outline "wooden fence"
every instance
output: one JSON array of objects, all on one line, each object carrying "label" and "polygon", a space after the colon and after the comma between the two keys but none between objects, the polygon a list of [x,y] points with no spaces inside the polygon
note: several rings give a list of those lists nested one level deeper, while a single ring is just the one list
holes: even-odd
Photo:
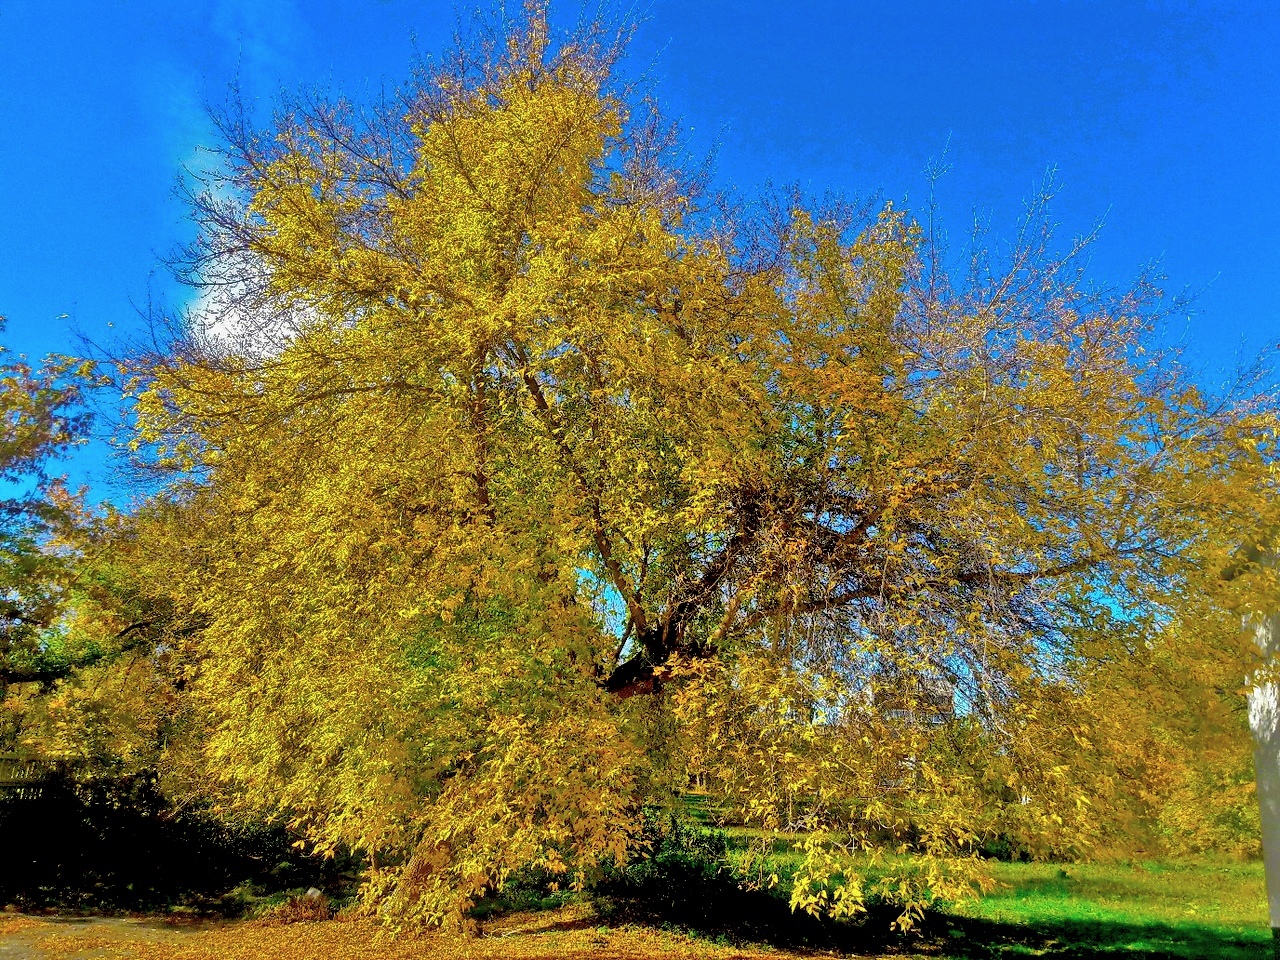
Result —
[{"label": "wooden fence", "polygon": [[39,796],[42,790],[41,783],[49,771],[44,764],[36,760],[9,753],[0,753],[0,797],[13,796],[24,799],[31,799]]}]

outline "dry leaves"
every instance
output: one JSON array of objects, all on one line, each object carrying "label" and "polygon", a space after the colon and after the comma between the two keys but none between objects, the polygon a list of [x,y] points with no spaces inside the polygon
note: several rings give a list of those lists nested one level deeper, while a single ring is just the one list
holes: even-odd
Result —
[{"label": "dry leaves", "polygon": [[508,917],[487,927],[481,937],[465,938],[437,933],[394,939],[370,920],[339,920],[278,925],[249,922],[182,927],[135,920],[94,920],[71,932],[66,924],[24,917],[0,923],[0,944],[13,935],[50,957],[85,960],[90,956],[104,960],[283,960],[454,960],[489,960],[590,957],[594,960],[629,960],[711,958],[718,960],[792,957],[793,953],[719,946],[674,933],[633,926],[615,928],[597,927],[583,909],[569,908],[555,912]]}]

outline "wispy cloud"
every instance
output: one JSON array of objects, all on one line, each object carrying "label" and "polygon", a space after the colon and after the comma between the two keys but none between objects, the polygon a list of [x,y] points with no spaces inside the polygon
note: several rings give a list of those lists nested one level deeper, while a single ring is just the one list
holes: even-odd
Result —
[{"label": "wispy cloud", "polygon": [[307,24],[294,0],[218,0],[212,6],[209,24],[210,33],[234,58],[238,80],[248,95],[272,97],[289,79],[300,52],[305,45],[309,31]]}]

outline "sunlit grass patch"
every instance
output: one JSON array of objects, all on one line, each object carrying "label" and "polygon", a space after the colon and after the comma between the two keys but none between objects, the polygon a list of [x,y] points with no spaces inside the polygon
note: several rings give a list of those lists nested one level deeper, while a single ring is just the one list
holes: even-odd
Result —
[{"label": "sunlit grass patch", "polygon": [[1270,942],[1262,864],[1258,863],[1186,861],[1172,862],[1072,864],[1030,863],[992,863],[992,870],[1001,885],[981,900],[958,905],[947,912],[953,916],[978,922],[961,926],[967,937],[976,935],[1004,941],[1003,946],[975,955],[1145,956],[1242,958],[1261,956]]},{"label": "sunlit grass patch", "polygon": [[[1050,956],[1087,958],[1124,957],[1152,960],[1157,957],[1244,959],[1268,954],[1270,938],[1262,863],[1207,858],[1170,861],[1091,863],[1008,863],[991,860],[983,863],[998,885],[983,897],[958,903],[934,905],[920,931],[937,955],[956,957]],[[731,826],[724,829],[729,869],[741,866],[748,851],[756,851],[752,874],[779,877],[772,894],[784,902],[800,855],[794,848],[796,837]],[[875,877],[897,859],[892,853],[865,861],[867,889],[873,891]],[[866,943],[890,943],[875,937],[872,925],[888,923],[883,909],[863,922]],[[713,811],[697,809],[695,819],[714,824]],[[846,934],[832,933],[833,940],[856,942],[852,929]]]},{"label": "sunlit grass patch", "polygon": [[1235,932],[1267,931],[1266,904],[1262,863],[1202,862],[1141,862],[1116,864],[991,863],[999,887],[979,901],[959,907],[958,911],[970,916],[1018,922],[1052,919],[1102,920],[1126,923],[1203,924]]}]

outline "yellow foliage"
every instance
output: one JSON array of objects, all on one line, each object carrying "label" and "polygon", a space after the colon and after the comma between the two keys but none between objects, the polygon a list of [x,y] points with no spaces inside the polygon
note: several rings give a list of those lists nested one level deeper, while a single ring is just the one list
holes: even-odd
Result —
[{"label": "yellow foliage", "polygon": [[[804,834],[794,908],[849,916],[874,894],[902,904],[904,926],[928,903],[982,888],[975,850],[996,839],[1059,855],[1089,850],[1131,770],[1194,795],[1203,781],[1146,763],[1136,730],[1190,755],[1201,732],[1192,722],[1159,726],[1143,666],[1159,659],[1168,691],[1212,689],[1200,667],[1243,678],[1243,650],[1219,638],[1266,571],[1219,582],[1241,538],[1259,538],[1274,515],[1275,409],[1247,390],[1206,398],[1169,357],[1149,349],[1160,298],[1147,280],[1122,293],[1091,290],[1080,277],[1081,247],[1053,257],[1038,206],[1004,266],[978,258],[967,284],[949,281],[910,215],[889,205],[860,217],[786,197],[754,216],[716,215],[679,171],[677,143],[609,77],[616,49],[593,37],[552,41],[538,6],[508,38],[416,80],[403,104],[364,119],[342,104],[294,105],[265,137],[228,127],[226,190],[197,199],[196,281],[229,296],[220,332],[193,324],[171,350],[123,363],[138,415],[135,444],[173,483],[133,519],[134,575],[175,614],[162,645],[185,719],[166,756],[170,778],[226,805],[288,820],[322,853],[349,846],[373,858],[366,901],[385,914],[460,924],[475,900],[527,865],[574,883],[635,854],[641,811],[701,778],[750,824]],[[868,850],[894,854],[865,878],[852,865]]]}]

